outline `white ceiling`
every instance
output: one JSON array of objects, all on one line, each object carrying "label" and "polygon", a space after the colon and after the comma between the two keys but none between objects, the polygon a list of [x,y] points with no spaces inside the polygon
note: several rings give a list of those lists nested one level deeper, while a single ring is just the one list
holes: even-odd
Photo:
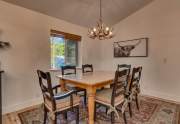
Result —
[{"label": "white ceiling", "polygon": [[[18,5],[23,7],[26,8],[40,12],[48,15],[54,17],[76,24],[87,27],[95,25],[96,23],[99,18],[99,0],[3,0],[10,3]],[[102,0],[102,4],[103,20],[106,24],[112,25],[117,23],[131,14],[142,8],[153,0]]]}]

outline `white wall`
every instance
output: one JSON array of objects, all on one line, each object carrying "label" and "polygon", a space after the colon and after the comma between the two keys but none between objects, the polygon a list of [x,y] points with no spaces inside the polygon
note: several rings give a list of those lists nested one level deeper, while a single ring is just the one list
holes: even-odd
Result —
[{"label": "white wall", "polygon": [[3,76],[3,85],[2,89],[3,105],[3,113],[14,111],[28,106],[36,104],[40,102],[42,97],[37,78],[36,70],[39,69],[47,70],[50,69],[50,44],[49,39],[50,29],[54,29],[66,32],[77,34],[82,36],[81,49],[81,54],[80,63],[92,63],[96,66],[98,55],[94,53],[93,49],[99,49],[93,45],[93,41],[87,37],[87,29],[73,24],[44,15],[39,13],[4,2],[0,0],[0,40],[9,41],[12,47],[4,50],[0,49],[0,58],[1,68],[5,70],[5,74]]},{"label": "white wall", "polygon": [[[143,67],[142,79],[141,83],[142,89],[142,93],[148,95],[159,97],[180,102],[180,52],[179,46],[180,46],[180,0],[154,0],[152,3],[130,16],[112,27],[116,28],[115,29],[116,37],[108,41],[102,41],[101,44],[102,49],[101,52],[101,57],[102,59],[100,64],[102,69],[110,70],[114,70],[117,64],[126,63],[131,64],[135,66],[142,65]],[[149,46],[149,57],[145,58],[113,58],[113,42],[117,41],[134,39],[135,38],[140,38],[143,37],[150,37]]]}]

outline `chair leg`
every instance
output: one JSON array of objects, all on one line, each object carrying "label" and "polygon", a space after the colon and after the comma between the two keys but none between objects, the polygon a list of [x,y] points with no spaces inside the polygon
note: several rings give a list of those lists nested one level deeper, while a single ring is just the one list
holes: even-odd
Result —
[{"label": "chair leg", "polygon": [[47,111],[44,105],[44,119],[43,124],[46,124],[47,116]]},{"label": "chair leg", "polygon": [[64,116],[66,120],[68,119],[67,114],[67,112],[66,113],[65,111]]},{"label": "chair leg", "polygon": [[55,112],[54,117],[55,118],[51,118],[51,123],[49,124],[57,124],[57,114]]},{"label": "chair leg", "polygon": [[88,98],[86,97],[87,95],[87,91],[85,89],[84,94],[84,101],[85,107],[87,102],[86,100]]},{"label": "chair leg", "polygon": [[126,113],[124,111],[123,116],[125,124],[127,124]]},{"label": "chair leg", "polygon": [[111,112],[111,124],[114,124],[115,120],[115,116],[114,112]]},{"label": "chair leg", "polygon": [[94,110],[94,121],[96,121],[96,105],[97,105],[95,101]]},{"label": "chair leg", "polygon": [[138,110],[139,110],[139,104],[138,99],[138,95],[137,93],[135,97],[136,101],[136,105]]},{"label": "chair leg", "polygon": [[128,103],[129,109],[130,117],[132,117],[132,114],[131,103]]},{"label": "chair leg", "polygon": [[76,124],[79,124],[79,106],[77,106],[76,111]]},{"label": "chair leg", "polygon": [[108,107],[104,108],[106,109],[106,115],[108,111]]},{"label": "chair leg", "polygon": [[55,123],[53,124],[57,124],[57,113],[55,113],[55,121],[54,119]]},{"label": "chair leg", "polygon": [[50,120],[52,121],[51,124],[56,124],[56,120]]}]

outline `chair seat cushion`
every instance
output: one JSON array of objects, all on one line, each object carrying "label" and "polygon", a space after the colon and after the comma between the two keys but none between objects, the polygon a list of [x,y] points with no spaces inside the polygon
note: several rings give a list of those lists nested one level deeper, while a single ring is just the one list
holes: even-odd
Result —
[{"label": "chair seat cushion", "polygon": [[[56,100],[56,106],[57,110],[55,111],[62,111],[72,107],[71,104],[70,100],[70,96],[59,100]],[[80,104],[80,97],[77,95],[73,94],[73,106],[76,106]],[[45,105],[50,111],[54,111],[53,110],[52,102],[49,100],[45,100]],[[61,95],[65,93],[63,92],[59,93],[56,95]]]},{"label": "chair seat cushion", "polygon": [[[95,98],[96,102],[107,105],[111,105],[112,93],[112,88],[106,88],[102,90],[101,90],[96,93],[96,97]],[[124,95],[121,95],[115,98],[115,106],[116,106],[124,102]]]}]

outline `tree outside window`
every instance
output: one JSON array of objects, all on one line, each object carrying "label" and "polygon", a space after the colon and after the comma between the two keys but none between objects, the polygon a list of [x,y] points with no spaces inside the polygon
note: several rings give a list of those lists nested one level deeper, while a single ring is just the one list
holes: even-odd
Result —
[{"label": "tree outside window", "polygon": [[78,42],[66,39],[64,37],[60,36],[51,36],[50,41],[51,39],[51,68],[54,69],[58,69],[62,67],[60,66],[69,65],[75,65],[75,67],[78,63]]}]

